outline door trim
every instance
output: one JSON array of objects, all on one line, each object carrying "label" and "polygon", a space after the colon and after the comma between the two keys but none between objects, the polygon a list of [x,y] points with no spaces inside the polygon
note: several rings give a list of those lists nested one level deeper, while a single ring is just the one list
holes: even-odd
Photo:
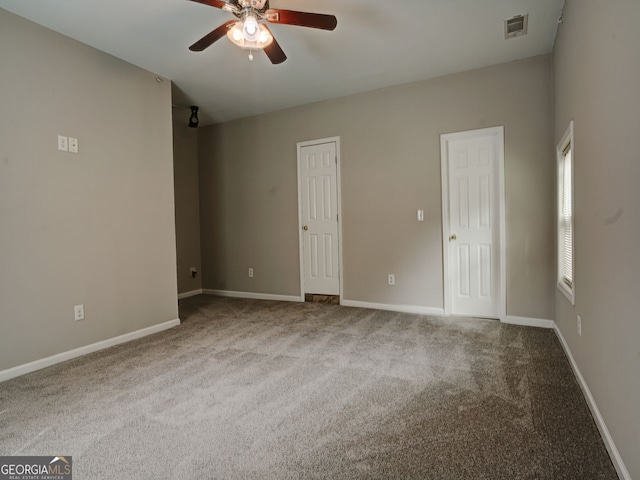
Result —
[{"label": "door trim", "polygon": [[441,179],[442,201],[442,233],[444,310],[445,316],[452,316],[452,306],[449,282],[449,238],[450,234],[449,211],[449,187],[448,154],[449,142],[456,140],[463,140],[481,137],[494,136],[496,141],[498,161],[498,187],[500,243],[499,250],[500,267],[499,310],[499,320],[504,323],[507,319],[506,310],[506,208],[504,157],[504,126],[443,134],[440,136],[441,144]]},{"label": "door trim", "polygon": [[341,185],[341,158],[340,137],[338,136],[297,143],[297,154],[296,159],[297,181],[298,211],[299,254],[300,295],[304,302],[305,295],[304,282],[304,255],[303,248],[304,238],[302,232],[303,221],[302,217],[301,178],[300,165],[301,151],[303,147],[330,143],[336,143],[336,178],[337,200],[338,224],[338,273],[340,304],[344,298],[343,289],[343,275],[342,220]]}]

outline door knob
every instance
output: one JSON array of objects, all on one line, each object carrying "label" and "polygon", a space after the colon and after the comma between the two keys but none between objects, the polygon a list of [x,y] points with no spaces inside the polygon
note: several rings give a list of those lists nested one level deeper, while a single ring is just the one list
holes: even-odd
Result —
[{"label": "door knob", "polygon": [[450,241],[453,241],[457,239],[457,238],[456,234],[452,234],[450,237]]},{"label": "door knob", "polygon": [[309,227],[306,225],[304,225],[303,228],[304,231],[308,231]]}]

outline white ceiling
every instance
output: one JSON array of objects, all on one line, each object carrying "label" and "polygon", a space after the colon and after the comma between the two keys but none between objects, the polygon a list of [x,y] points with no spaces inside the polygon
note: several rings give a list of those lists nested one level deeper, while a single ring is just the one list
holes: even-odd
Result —
[{"label": "white ceiling", "polygon": [[[272,65],[262,52],[256,52],[255,61],[249,62],[245,51],[223,38],[201,53],[189,52],[189,45],[234,16],[221,10],[186,0],[0,0],[0,7],[172,80],[176,86],[174,103],[200,105],[202,124],[220,122],[335,97],[482,67],[551,52],[564,0],[270,0],[271,7],[337,15],[338,25],[334,32],[283,25],[269,25],[289,59],[281,65]],[[529,12],[529,33],[525,36],[504,41],[503,19]]]}]

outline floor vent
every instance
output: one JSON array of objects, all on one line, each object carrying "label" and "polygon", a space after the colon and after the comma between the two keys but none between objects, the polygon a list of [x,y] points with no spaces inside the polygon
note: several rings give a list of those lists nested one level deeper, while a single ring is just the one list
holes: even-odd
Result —
[{"label": "floor vent", "polygon": [[527,33],[528,25],[528,14],[514,16],[514,17],[504,20],[505,39],[508,39],[528,34]]}]

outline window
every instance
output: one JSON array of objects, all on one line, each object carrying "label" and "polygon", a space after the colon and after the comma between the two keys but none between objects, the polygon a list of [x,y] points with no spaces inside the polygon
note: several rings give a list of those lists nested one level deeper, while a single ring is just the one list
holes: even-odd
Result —
[{"label": "window", "polygon": [[558,276],[557,281],[558,287],[567,298],[575,305],[574,270],[574,224],[573,191],[573,168],[574,160],[573,137],[573,120],[557,148],[558,181],[558,193],[557,197],[558,203],[557,223],[558,239],[557,257],[558,261]]}]

